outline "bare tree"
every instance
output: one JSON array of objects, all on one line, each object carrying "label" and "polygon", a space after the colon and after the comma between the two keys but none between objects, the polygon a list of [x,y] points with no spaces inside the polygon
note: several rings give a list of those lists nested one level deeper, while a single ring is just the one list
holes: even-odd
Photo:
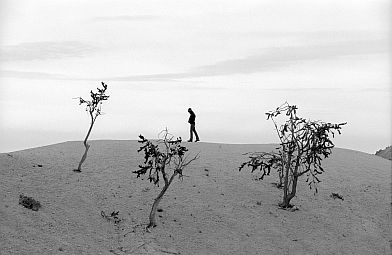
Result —
[{"label": "bare tree", "polygon": [[189,150],[184,146],[180,145],[182,141],[180,137],[175,139],[173,135],[169,134],[167,128],[160,133],[161,138],[155,144],[142,136],[142,135],[139,136],[140,140],[138,142],[143,144],[138,150],[138,152],[144,151],[144,163],[139,166],[139,170],[134,171],[137,175],[137,177],[147,174],[148,176],[148,180],[158,186],[163,178],[163,187],[159,194],[155,199],[153,203],[149,217],[149,222],[147,229],[157,226],[155,216],[159,203],[176,176],[183,177],[183,171],[190,163],[199,158],[199,154],[191,158],[187,152]]},{"label": "bare tree", "polygon": [[[327,158],[332,152],[334,145],[329,136],[330,134],[335,135],[334,131],[341,133],[340,129],[347,123],[334,124],[308,120],[297,116],[297,106],[290,105],[286,102],[275,110],[267,113],[267,120],[271,119],[273,122],[280,141],[280,145],[276,152],[264,153],[254,153],[249,156],[249,160],[241,165],[239,170],[247,166],[252,168],[252,172],[258,169],[262,172],[261,180],[265,175],[269,175],[271,168],[277,169],[279,173],[280,185],[283,185],[283,201],[279,205],[285,209],[293,206],[289,204],[291,200],[296,194],[298,178],[306,174],[307,178],[306,180],[310,188],[314,188],[316,194],[318,189],[316,185],[319,181],[318,175],[323,173],[324,170],[321,164],[322,159]],[[278,126],[276,119],[281,113],[288,118],[281,126]]]},{"label": "bare tree", "polygon": [[81,105],[86,103],[86,110],[89,114],[90,118],[90,126],[89,128],[86,136],[83,143],[85,147],[85,151],[79,163],[78,168],[73,170],[73,171],[77,172],[81,172],[81,167],[87,156],[88,151],[90,147],[90,146],[87,142],[87,141],[97,117],[102,114],[101,109],[102,102],[108,99],[110,97],[104,93],[107,91],[107,86],[104,82],[100,82],[103,88],[102,89],[98,88],[97,87],[97,92],[90,91],[91,100],[85,100],[81,97],[78,97],[80,106]]}]

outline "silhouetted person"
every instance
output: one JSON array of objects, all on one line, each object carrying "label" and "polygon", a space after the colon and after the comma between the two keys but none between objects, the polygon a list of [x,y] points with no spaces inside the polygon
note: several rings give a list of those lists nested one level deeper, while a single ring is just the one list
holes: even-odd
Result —
[{"label": "silhouetted person", "polygon": [[199,141],[199,137],[196,131],[195,126],[195,120],[196,116],[194,112],[193,112],[191,108],[189,108],[188,111],[190,115],[188,122],[189,124],[190,122],[190,140],[189,138],[188,142],[192,142],[193,140],[193,133],[194,133],[196,138],[195,142],[197,142]]}]

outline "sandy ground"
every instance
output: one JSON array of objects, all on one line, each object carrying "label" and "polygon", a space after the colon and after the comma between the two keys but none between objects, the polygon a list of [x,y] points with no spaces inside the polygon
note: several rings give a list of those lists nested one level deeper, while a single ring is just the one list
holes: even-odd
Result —
[{"label": "sandy ground", "polygon": [[[83,152],[82,142],[69,142],[0,155],[0,254],[205,254],[391,254],[390,243],[391,237],[391,161],[372,155],[344,149],[335,149],[331,157],[324,161],[326,173],[322,175],[318,194],[314,196],[303,179],[299,186],[297,196],[291,201],[300,209],[293,212],[279,209],[277,205],[281,199],[281,191],[270,183],[276,182],[276,176],[267,177],[264,181],[255,180],[258,175],[246,170],[238,173],[238,167],[246,158],[242,153],[253,151],[270,151],[274,145],[231,145],[200,143],[186,144],[192,153],[200,152],[200,159],[184,171],[187,177],[173,183],[160,205],[163,211],[158,214],[158,226],[149,233],[145,231],[151,203],[160,190],[146,180],[138,179],[132,172],[143,159],[136,151],[138,147],[137,141],[92,141],[90,151],[81,173],[72,172],[77,165]],[[39,211],[32,211],[17,204],[21,193],[39,200],[42,206]],[[101,216],[101,210],[108,214],[114,211],[119,211],[120,224],[116,224]],[[330,198],[332,192],[342,195],[344,200]]]}]

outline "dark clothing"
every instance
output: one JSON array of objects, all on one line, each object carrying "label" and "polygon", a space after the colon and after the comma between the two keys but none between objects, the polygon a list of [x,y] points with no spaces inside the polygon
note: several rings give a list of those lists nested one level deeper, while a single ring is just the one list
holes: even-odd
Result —
[{"label": "dark clothing", "polygon": [[196,116],[194,112],[192,111],[190,112],[190,116],[188,122],[188,123],[193,124],[195,124],[195,120]]},{"label": "dark clothing", "polygon": [[189,141],[192,142],[193,140],[193,133],[195,134],[196,138],[196,142],[199,141],[199,137],[197,133],[195,128],[195,124],[191,124],[190,127],[190,137]]},{"label": "dark clothing", "polygon": [[193,112],[191,108],[189,108],[188,111],[190,115],[188,122],[189,124],[190,122],[190,139],[187,141],[192,142],[193,140],[193,134],[195,134],[196,138],[196,142],[199,141],[199,137],[196,131],[195,126],[195,120],[196,116],[194,112]]}]

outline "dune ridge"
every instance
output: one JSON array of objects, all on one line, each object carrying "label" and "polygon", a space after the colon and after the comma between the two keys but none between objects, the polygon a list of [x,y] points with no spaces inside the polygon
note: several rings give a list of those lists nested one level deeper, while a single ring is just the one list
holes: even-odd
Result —
[{"label": "dune ridge", "polygon": [[[101,141],[91,141],[91,148],[81,174],[73,172],[83,152],[82,142],[68,142],[20,151],[0,154],[0,188],[1,192],[0,215],[0,240],[1,254],[315,254],[390,254],[391,226],[391,162],[376,156],[356,151],[336,148],[330,158],[324,160],[325,173],[321,177],[318,194],[314,196],[302,179],[299,184],[298,195],[292,202],[300,209],[294,212],[282,210],[277,206],[281,198],[281,191],[271,184],[276,181],[276,176],[271,176],[262,181],[255,180],[258,175],[246,170],[238,173],[238,166],[247,158],[242,153],[254,151],[270,151],[277,145],[237,145],[202,143],[186,143],[191,153],[200,153],[200,159],[186,169],[184,180],[175,180],[160,205],[162,209],[157,220],[158,226],[149,233],[144,230],[151,204],[159,189],[147,181],[139,179],[132,172],[144,158],[136,152],[139,145],[136,141],[105,140]],[[19,194],[30,196],[40,201],[42,208],[35,212],[18,204]],[[115,224],[101,216],[102,211],[108,214],[119,211],[120,224]],[[331,198],[332,193],[339,193],[344,200]]]}]

